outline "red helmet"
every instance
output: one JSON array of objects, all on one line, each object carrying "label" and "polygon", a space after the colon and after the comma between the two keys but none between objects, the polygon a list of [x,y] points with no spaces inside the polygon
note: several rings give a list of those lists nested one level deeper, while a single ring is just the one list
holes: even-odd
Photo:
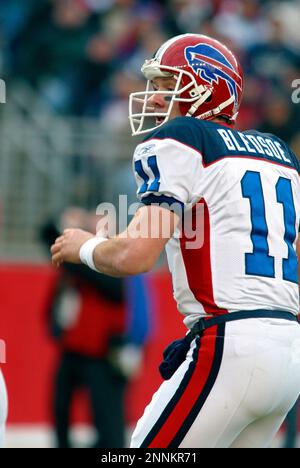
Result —
[{"label": "red helmet", "polygon": [[[141,71],[148,80],[146,92],[132,93],[130,97],[130,118],[133,134],[146,133],[154,128],[143,129],[145,117],[164,117],[163,121],[153,128],[163,125],[169,118],[174,102],[179,102],[179,108],[182,115],[196,117],[200,119],[209,120],[219,116],[225,116],[232,124],[235,120],[240,106],[243,89],[243,71],[238,61],[232,52],[224,45],[218,41],[207,36],[195,34],[185,34],[174,37],[161,46],[152,59],[146,60]],[[155,113],[147,104],[148,98],[155,93],[170,95],[170,105],[167,113]],[[150,91],[150,81],[157,77],[174,77],[176,81],[175,91]],[[135,101],[143,104],[142,112],[134,113],[133,108]]]}]

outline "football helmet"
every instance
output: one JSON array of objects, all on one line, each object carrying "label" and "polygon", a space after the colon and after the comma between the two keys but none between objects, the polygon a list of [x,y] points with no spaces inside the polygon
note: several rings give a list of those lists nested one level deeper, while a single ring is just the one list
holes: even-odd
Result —
[{"label": "football helmet", "polygon": [[[133,136],[144,133],[159,127],[168,121],[175,101],[178,102],[181,115],[194,117],[205,120],[210,120],[218,116],[226,117],[229,122],[233,124],[238,114],[243,90],[243,71],[235,55],[222,43],[205,35],[193,34],[183,34],[170,39],[159,48],[152,59],[145,61],[141,70],[147,81],[146,91],[131,93],[129,100],[129,117]],[[176,79],[175,89],[171,91],[159,91],[151,90],[151,80],[158,77],[171,77]],[[155,94],[163,95],[170,102],[167,112],[160,112],[147,102]],[[149,126],[149,119],[158,119],[159,124]]]}]

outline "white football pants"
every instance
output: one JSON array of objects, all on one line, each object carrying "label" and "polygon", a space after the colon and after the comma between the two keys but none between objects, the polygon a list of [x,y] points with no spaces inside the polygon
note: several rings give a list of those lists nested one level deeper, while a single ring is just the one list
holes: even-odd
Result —
[{"label": "white football pants", "polygon": [[0,448],[1,448],[5,447],[4,446],[5,424],[7,416],[7,410],[8,406],[7,399],[7,395],[6,388],[3,376],[1,370],[0,371]]},{"label": "white football pants", "polygon": [[192,343],[186,359],[177,370],[170,380],[164,381],[146,409],[133,434],[131,447],[176,448],[261,448],[270,446],[288,411],[294,404],[300,392],[300,325],[296,322],[281,319],[251,318],[215,326],[206,330],[201,338],[197,337]]}]

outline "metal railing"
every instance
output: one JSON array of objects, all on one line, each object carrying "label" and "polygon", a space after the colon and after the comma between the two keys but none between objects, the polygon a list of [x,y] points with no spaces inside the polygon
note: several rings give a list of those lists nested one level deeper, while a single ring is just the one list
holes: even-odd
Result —
[{"label": "metal railing", "polygon": [[0,125],[0,195],[1,217],[0,253],[1,259],[18,259],[36,261],[43,259],[45,254],[39,238],[40,228],[49,218],[59,214],[63,209],[71,204],[90,208],[103,200],[112,201],[116,189],[112,181],[117,171],[124,166],[130,170],[132,153],[135,143],[129,134],[129,126],[122,131],[115,131],[112,122],[111,131],[103,127],[98,119],[66,117],[58,116],[50,112],[33,92],[21,83],[7,92],[7,103],[1,106]]}]

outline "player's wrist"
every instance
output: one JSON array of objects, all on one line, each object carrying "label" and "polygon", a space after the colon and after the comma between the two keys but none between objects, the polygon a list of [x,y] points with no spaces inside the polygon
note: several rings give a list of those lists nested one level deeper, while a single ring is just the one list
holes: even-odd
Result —
[{"label": "player's wrist", "polygon": [[93,255],[94,257],[94,252],[97,246],[104,242],[108,240],[109,239],[102,237],[96,236],[87,240],[81,247],[79,253],[80,259],[82,263],[86,265],[90,268],[96,271],[98,271],[95,265]]}]

